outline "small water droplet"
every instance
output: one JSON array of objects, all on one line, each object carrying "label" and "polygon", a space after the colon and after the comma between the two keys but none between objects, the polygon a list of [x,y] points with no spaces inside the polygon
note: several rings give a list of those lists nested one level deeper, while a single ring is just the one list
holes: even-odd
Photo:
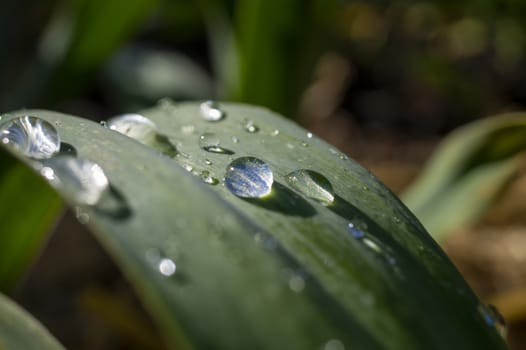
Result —
[{"label": "small water droplet", "polygon": [[317,201],[326,206],[330,205],[334,203],[334,192],[329,180],[322,175],[312,170],[301,169],[290,173],[285,178],[288,184],[293,188],[304,195]]},{"label": "small water droplet", "polygon": [[219,182],[219,180],[211,175],[209,171],[203,170],[200,175],[204,182],[211,185],[217,185]]},{"label": "small water droplet", "polygon": [[271,191],[273,180],[273,173],[268,164],[257,158],[253,157],[243,157],[235,160],[228,165],[225,177],[225,184],[229,191],[237,196],[245,198],[257,198],[267,196]]},{"label": "small water droplet", "polygon": [[89,223],[90,218],[89,214],[80,207],[76,205],[75,210],[75,216],[77,220],[78,220],[80,224],[85,225]]},{"label": "small water droplet", "polygon": [[306,134],[307,138],[311,139],[313,136],[314,135],[310,132],[309,132]]},{"label": "small water droplet", "polygon": [[107,128],[107,122],[105,121],[100,121],[100,125],[105,128]]},{"label": "small water droplet", "polygon": [[175,147],[166,136],[159,133],[156,124],[149,119],[139,114],[130,113],[113,117],[107,121],[107,127],[110,129],[132,138],[141,143],[151,147],[170,157],[175,157],[178,153]]},{"label": "small water droplet", "polygon": [[194,167],[188,164],[186,164],[183,166],[186,171],[191,172],[192,172],[194,168],[192,168]]},{"label": "small water droplet", "polygon": [[342,153],[339,155],[339,158],[342,160],[348,160],[348,156]]},{"label": "small water droplet", "polygon": [[288,149],[292,150],[296,147],[294,145],[288,142],[287,141],[286,145]]},{"label": "small water droplet", "polygon": [[206,165],[212,165],[213,164],[212,161],[208,160],[210,159],[205,159],[204,162]]},{"label": "small water droplet", "polygon": [[354,238],[358,238],[359,239],[364,237],[365,236],[364,232],[353,223],[348,223],[348,230]]},{"label": "small water droplet", "polygon": [[161,274],[167,277],[172,276],[176,271],[176,265],[174,261],[168,258],[164,258],[160,260],[158,267]]},{"label": "small water droplet", "polygon": [[373,251],[379,254],[381,254],[383,253],[383,249],[377,243],[371,239],[367,237],[364,237],[362,240],[365,245]]},{"label": "small water droplet", "polygon": [[225,154],[233,154],[233,152],[226,149],[221,146],[221,142],[219,138],[216,134],[212,133],[203,133],[199,138],[199,145],[203,150],[214,153]]},{"label": "small water droplet", "polygon": [[[77,204],[92,205],[96,204],[109,186],[109,182],[102,168],[97,164],[91,161],[79,158],[68,156],[58,156],[46,161],[42,170],[46,174],[43,176],[49,179],[51,185],[57,188]],[[51,174],[51,171],[45,168],[50,168],[53,172],[54,176],[50,179],[46,176]]]},{"label": "small water droplet", "polygon": [[503,317],[497,309],[496,307],[490,304],[486,305],[482,304],[479,304],[478,309],[479,312],[486,324],[491,327],[494,327],[501,336],[505,337],[506,333],[506,325],[505,321]]},{"label": "small water droplet", "polygon": [[304,147],[309,147],[309,144],[306,142],[301,142],[301,145]]},{"label": "small water droplet", "polygon": [[23,116],[18,118],[7,121],[0,127],[0,137],[2,143],[11,146],[16,150],[28,157],[38,159],[46,159],[51,157],[60,150],[60,138],[58,133],[52,124],[42,119],[32,116]]},{"label": "small water droplet", "polygon": [[324,345],[323,350],[345,350],[345,346],[344,345],[340,340],[336,339],[331,339]]},{"label": "small water droplet", "polygon": [[232,142],[235,143],[239,143],[239,138],[235,137],[237,136],[232,136]]},{"label": "small water droplet", "polygon": [[255,133],[259,131],[259,127],[256,125],[255,125],[253,121],[249,120],[247,120],[244,125],[245,132],[246,131],[250,133]]},{"label": "small water droplet", "polygon": [[272,136],[278,136],[280,133],[281,132],[277,129],[274,129],[271,133]]},{"label": "small water droplet", "polygon": [[53,169],[49,167],[45,166],[41,168],[40,173],[46,180],[50,181],[54,181],[55,179],[55,174]]},{"label": "small water droplet", "polygon": [[220,107],[218,103],[214,101],[208,101],[201,103],[200,108],[201,115],[203,119],[209,122],[216,122],[221,120],[226,117],[226,113],[220,109]]},{"label": "small water droplet", "polygon": [[302,276],[298,275],[294,275],[289,279],[288,284],[290,289],[295,292],[297,293],[302,292],[305,286],[305,282]]},{"label": "small water droplet", "polygon": [[194,133],[195,131],[195,126],[193,125],[185,125],[181,127],[181,132],[184,134],[189,135]]}]

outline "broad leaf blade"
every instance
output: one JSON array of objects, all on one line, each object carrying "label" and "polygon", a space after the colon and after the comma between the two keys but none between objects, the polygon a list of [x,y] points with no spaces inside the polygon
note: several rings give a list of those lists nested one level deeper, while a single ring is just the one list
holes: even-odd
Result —
[{"label": "broad leaf blade", "polygon": [[41,246],[61,210],[62,203],[57,193],[46,185],[43,180],[36,179],[33,172],[7,153],[3,152],[0,155],[0,220],[2,227],[0,235],[0,291],[7,291],[12,289],[19,278],[26,270]]},{"label": "broad leaf blade", "polygon": [[[47,111],[28,111],[56,124],[63,140],[77,148],[78,156],[96,161],[104,168],[128,215],[108,211],[103,202],[94,207],[82,208],[94,233],[115,257],[167,334],[169,343],[181,347],[232,349],[321,348],[328,344],[340,344],[353,349],[434,349],[457,348],[504,349],[503,341],[479,314],[477,300],[448,259],[403,205],[368,172],[317,138],[308,138],[305,131],[265,110],[239,105],[225,105],[226,119],[216,123],[205,122],[200,116],[198,104],[163,105],[144,112],[179,149],[180,157],[171,159],[154,150],[91,122]],[[197,171],[206,170],[218,178],[224,176],[226,166],[233,158],[247,155],[263,159],[273,168],[276,181],[272,196],[259,200],[245,200],[235,197],[221,185],[209,186],[180,166]],[[287,186],[284,175],[299,168],[308,168],[326,176],[335,188],[336,203],[328,208],[300,195]],[[234,154],[208,153],[198,147],[199,135],[213,131]],[[165,278],[151,258],[152,249],[175,261],[177,269],[173,276]],[[349,221],[366,223],[369,243],[352,237],[347,231]],[[248,117],[260,128],[256,133],[245,132]]]},{"label": "broad leaf blade", "polygon": [[494,201],[515,174],[518,164],[518,158],[526,147],[526,120],[523,114],[517,113],[490,118],[470,124],[455,131],[443,141],[419,177],[403,195],[404,202],[408,205],[436,239],[441,240],[452,230],[475,222]]},{"label": "broad leaf blade", "polygon": [[64,349],[39,323],[23,310],[3,295],[0,293],[0,349],[13,350],[59,350]]}]

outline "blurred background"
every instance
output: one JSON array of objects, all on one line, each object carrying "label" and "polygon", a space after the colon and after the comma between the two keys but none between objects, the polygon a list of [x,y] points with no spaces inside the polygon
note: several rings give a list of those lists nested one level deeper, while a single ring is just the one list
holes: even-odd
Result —
[{"label": "blurred background", "polygon": [[[0,106],[2,112],[25,107],[52,109],[97,120],[155,105],[162,97],[178,101],[213,99],[244,102],[267,107],[292,119],[333,144],[370,169],[393,191],[400,194],[416,179],[433,152],[448,133],[469,122],[505,112],[526,110],[526,2],[515,0],[428,1],[262,0],[2,0],[0,7]],[[67,213],[24,283],[17,288],[16,299],[46,325],[67,347],[77,349],[162,349],[162,342],[122,276],[90,235],[75,221],[75,213]],[[455,226],[441,243],[475,291],[484,300],[497,306],[508,323],[507,337],[511,349],[526,349],[526,203],[526,164],[523,160],[484,212],[467,225]]]}]

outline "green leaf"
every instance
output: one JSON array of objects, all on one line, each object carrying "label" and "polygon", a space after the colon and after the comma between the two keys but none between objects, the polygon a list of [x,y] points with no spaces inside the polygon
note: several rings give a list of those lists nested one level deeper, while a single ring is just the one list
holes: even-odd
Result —
[{"label": "green leaf", "polygon": [[[141,140],[158,146],[168,142],[178,147],[178,156],[171,158],[154,149],[91,122],[58,113],[38,110],[22,112],[40,117],[55,124],[64,142],[75,146],[78,157],[96,161],[106,172],[113,190],[95,206],[77,206],[85,221],[119,264],[162,329],[173,348],[256,349],[326,349],[345,347],[351,349],[505,349],[504,342],[479,311],[480,303],[450,261],[401,202],[367,171],[316,137],[309,137],[306,131],[267,110],[237,104],[224,104],[225,119],[214,123],[202,119],[198,103],[175,104],[166,102],[143,113],[157,124],[160,136]],[[253,156],[267,162],[273,171],[275,181],[269,197],[244,200],[234,195],[222,184],[208,185],[201,177],[222,179],[230,162],[242,156]],[[335,204],[325,206],[295,190],[285,179],[288,173],[303,168],[317,172],[328,179],[335,192]],[[213,132],[220,140],[224,153],[207,152],[199,147],[200,135]],[[164,258],[173,261],[176,273],[168,277],[159,272]],[[67,200],[72,194],[58,187]],[[6,118],[14,118],[19,113],[10,113]],[[349,233],[349,222],[355,225]]]},{"label": "green leaf", "polygon": [[7,153],[3,152],[0,155],[0,220],[2,227],[0,238],[0,291],[7,291],[12,289],[40,249],[62,207],[60,197],[40,179],[36,179],[33,172]]},{"label": "green leaf", "polygon": [[454,229],[474,223],[495,200],[516,173],[519,158],[526,146],[526,119],[522,113],[503,115],[471,123],[451,133],[439,146],[419,177],[403,195],[404,201],[436,239],[442,240]]},{"label": "green leaf", "polygon": [[0,293],[0,349],[13,350],[59,350],[64,349],[32,316]]}]

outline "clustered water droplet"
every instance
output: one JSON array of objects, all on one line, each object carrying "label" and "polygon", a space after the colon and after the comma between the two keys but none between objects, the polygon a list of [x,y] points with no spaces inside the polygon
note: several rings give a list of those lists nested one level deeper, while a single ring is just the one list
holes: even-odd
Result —
[{"label": "clustered water droplet", "polygon": [[206,101],[200,104],[200,112],[202,117],[205,121],[212,122],[216,122],[221,120],[225,118],[226,114],[223,110],[221,110],[219,105],[217,102],[213,101]]},{"label": "clustered water droplet", "polygon": [[334,203],[334,191],[328,179],[319,173],[311,170],[301,169],[289,173],[285,178],[288,184],[293,188],[304,195],[317,201],[323,205],[328,206]]},{"label": "clustered water droplet", "polygon": [[242,157],[236,159],[228,165],[225,177],[225,184],[228,190],[237,196],[245,198],[257,198],[267,196],[271,191],[272,185],[274,180],[272,171],[269,165],[260,159],[253,157]]},{"label": "clustered water droplet", "polygon": [[0,141],[26,156],[35,159],[45,159],[50,158],[60,151],[60,138],[58,133],[54,126],[45,120],[32,116],[23,116],[4,122],[0,128]]}]

